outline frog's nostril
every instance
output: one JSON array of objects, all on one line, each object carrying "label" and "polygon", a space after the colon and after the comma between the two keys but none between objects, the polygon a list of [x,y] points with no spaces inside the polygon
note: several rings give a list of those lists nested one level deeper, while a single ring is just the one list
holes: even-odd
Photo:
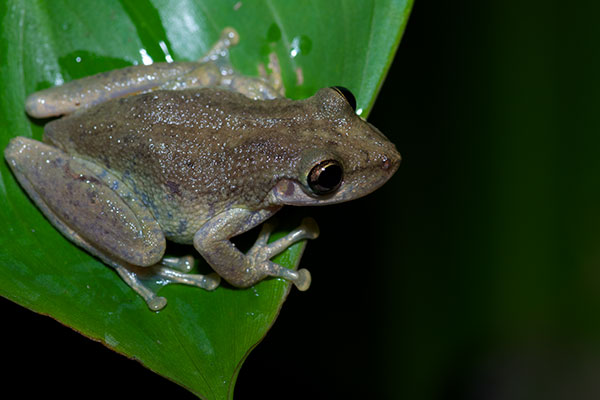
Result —
[{"label": "frog's nostril", "polygon": [[398,167],[400,162],[400,158],[399,154],[395,153],[396,154],[391,154],[390,156],[384,155],[381,160],[381,166],[382,170],[393,174],[396,170]]},{"label": "frog's nostril", "polygon": [[385,157],[384,155],[382,163],[382,168],[384,171],[389,169],[391,166],[391,162],[388,157]]}]

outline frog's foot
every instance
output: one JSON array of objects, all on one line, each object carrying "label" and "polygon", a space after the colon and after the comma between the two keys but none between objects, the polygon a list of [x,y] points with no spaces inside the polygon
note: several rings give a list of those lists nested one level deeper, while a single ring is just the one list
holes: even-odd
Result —
[{"label": "frog's foot", "polygon": [[145,300],[151,311],[159,311],[165,307],[167,303],[166,297],[159,296],[139,279],[138,274],[132,270],[119,265],[114,265],[119,275],[127,285],[128,285]]},{"label": "frog's foot", "polygon": [[262,63],[259,66],[259,73],[261,78],[266,82],[275,90],[277,97],[285,97],[285,89],[283,83],[280,64],[276,52],[269,53],[269,60],[268,67],[271,73],[269,73]]},{"label": "frog's foot", "polygon": [[315,220],[311,218],[304,218],[300,226],[287,235],[271,243],[267,243],[274,227],[270,222],[264,223],[261,231],[255,243],[246,255],[256,267],[255,268],[263,275],[278,277],[291,281],[300,291],[304,291],[308,289],[311,283],[311,276],[308,270],[304,269],[300,269],[296,271],[283,267],[271,261],[269,259],[282,252],[291,245],[305,239],[313,239],[317,238],[319,234],[319,230]]},{"label": "frog's foot", "polygon": [[191,256],[184,256],[182,257],[163,257],[160,262],[163,266],[172,268],[182,272],[186,273],[190,272],[194,265],[194,258]]},{"label": "frog's foot", "polygon": [[219,40],[214,44],[212,48],[208,51],[200,61],[203,62],[212,61],[216,61],[219,59],[224,59],[228,64],[229,60],[229,49],[239,43],[239,35],[235,29],[230,27],[226,27],[221,33]]},{"label": "frog's foot", "polygon": [[[236,74],[230,61],[230,54],[229,49],[239,43],[239,35],[232,27],[227,27],[222,32],[219,39],[207,53],[200,59],[200,63],[204,64],[206,68],[212,68],[216,67],[219,73],[220,77],[224,82],[218,83],[221,85],[228,86],[226,82],[232,77]],[[212,74],[204,74],[208,76]]]},{"label": "frog's foot", "polygon": [[235,71],[230,61],[230,48],[238,44],[240,39],[238,33],[232,27],[227,27],[222,32],[219,39],[207,53],[200,60],[200,64],[197,69],[162,86],[165,89],[178,89],[194,87],[221,87],[244,95],[252,99],[272,99],[284,96],[284,91],[279,64],[274,52],[270,57],[269,67],[272,72],[268,77],[262,66],[261,77],[250,77],[242,75]]},{"label": "frog's foot", "polygon": [[[167,258],[162,260],[161,263],[150,267],[143,267],[114,265],[118,273],[125,282],[137,293],[145,300],[149,308],[154,311],[159,311],[165,307],[167,303],[167,298],[157,295],[157,292],[150,287],[155,285],[163,286],[174,283],[185,284],[202,288],[211,291],[217,288],[220,283],[220,278],[217,274],[213,273],[205,275],[185,273],[193,267],[193,260],[191,256],[179,258]],[[173,269],[164,265],[170,265],[174,267]]]}]

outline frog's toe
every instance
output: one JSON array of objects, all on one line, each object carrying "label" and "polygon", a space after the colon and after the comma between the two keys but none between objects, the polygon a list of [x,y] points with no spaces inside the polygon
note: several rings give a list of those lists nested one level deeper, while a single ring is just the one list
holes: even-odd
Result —
[{"label": "frog's toe", "polygon": [[148,307],[153,311],[159,311],[163,309],[166,306],[167,302],[166,298],[161,296],[155,296],[150,299],[146,300]]},{"label": "frog's toe", "polygon": [[205,280],[204,286],[203,286],[205,290],[211,291],[215,289],[219,286],[221,281],[221,277],[216,273],[211,273],[209,274],[204,276],[204,282]]},{"label": "frog's toe", "polygon": [[[197,274],[191,274],[178,270],[164,266],[165,262],[149,267],[141,267],[131,266],[127,267],[117,264],[113,264],[122,279],[138,294],[144,299],[148,306],[153,311],[159,311],[165,307],[167,303],[167,299],[156,294],[156,291],[161,287],[170,284],[178,283],[198,287],[210,291],[216,289],[220,283],[220,276],[215,273],[205,275]],[[173,260],[178,260],[179,264],[187,264],[186,256],[179,259],[171,259],[167,258],[167,263],[177,263]]]},{"label": "frog's toe", "polygon": [[173,268],[182,272],[186,273],[191,271],[194,265],[194,257],[187,255],[189,256],[177,257],[163,257],[160,263],[165,266]]},{"label": "frog's toe", "polygon": [[129,269],[119,264],[113,264],[117,272],[126,284],[130,286],[134,291],[144,299],[150,310],[155,311],[159,311],[165,307],[167,303],[166,298],[159,296],[143,282],[140,279],[140,275],[139,271],[143,271],[143,268],[131,266]]},{"label": "frog's toe", "polygon": [[227,27],[222,31],[219,42],[220,41],[226,44],[227,47],[231,47],[237,45],[239,42],[239,35],[235,29],[231,27]]},{"label": "frog's toe", "polygon": [[159,266],[154,272],[155,278],[161,285],[165,285],[174,283],[183,284],[194,286],[210,291],[216,289],[220,283],[220,277],[216,274],[213,273],[205,275],[199,274],[192,274],[186,273],[170,268],[163,266]]},{"label": "frog's toe", "polygon": [[222,32],[219,39],[212,47],[204,56],[201,60],[202,62],[213,61],[218,61],[225,64],[229,67],[229,48],[233,47],[239,43],[239,35],[236,30],[230,27],[226,27]]},{"label": "frog's toe", "polygon": [[302,240],[309,239],[314,239],[318,237],[319,233],[319,229],[316,222],[313,218],[308,217],[303,219],[300,225],[295,229],[285,236],[267,245],[265,236],[269,234],[272,229],[265,223],[262,231],[254,246],[248,251],[247,256],[255,258],[259,261],[265,261],[282,252],[290,246]]},{"label": "frog's toe", "polygon": [[247,255],[252,256],[253,254],[257,254],[258,251],[266,246],[271,235],[275,228],[275,223],[272,221],[266,221],[262,226],[259,234],[256,241],[252,248]]},{"label": "frog's toe", "polygon": [[312,280],[310,272],[306,269],[293,270],[280,266],[279,265],[269,261],[269,262],[263,264],[263,269],[266,270],[266,275],[281,278],[287,280],[291,282],[301,291],[305,291],[309,289]]},{"label": "frog's toe", "polygon": [[305,291],[309,289],[312,280],[310,272],[306,269],[299,269],[297,272],[298,276],[297,277],[293,282],[297,289],[301,291]]},{"label": "frog's toe", "polygon": [[288,269],[269,260],[285,250],[290,246],[302,240],[318,238],[319,233],[319,229],[316,221],[312,218],[308,217],[303,219],[300,225],[285,236],[273,242],[267,244],[268,237],[273,229],[273,225],[268,222],[264,224],[261,232],[257,240],[253,246],[246,254],[247,258],[253,266],[249,269],[254,271],[255,275],[239,286],[244,287],[268,276],[272,276],[282,278],[292,282],[301,291],[305,291],[310,287],[311,281],[311,276],[308,270],[302,269],[296,271]]}]

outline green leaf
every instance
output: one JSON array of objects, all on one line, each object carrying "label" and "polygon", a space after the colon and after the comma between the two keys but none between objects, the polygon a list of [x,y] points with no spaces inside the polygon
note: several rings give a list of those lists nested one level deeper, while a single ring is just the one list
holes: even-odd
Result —
[{"label": "green leaf", "polygon": [[[44,121],[33,121],[24,114],[25,96],[40,89],[106,70],[152,61],[156,62],[198,59],[216,41],[223,27],[232,26],[240,33],[241,43],[232,52],[232,63],[245,74],[258,75],[258,65],[268,63],[268,53],[276,52],[281,63],[287,95],[293,98],[307,97],[324,86],[342,85],[353,91],[363,116],[370,110],[404,28],[412,0],[348,1],[194,1],[184,0],[104,1],[58,0],[52,1],[6,0],[0,3],[0,81],[3,85],[0,100],[0,147],[4,148],[12,136],[24,136],[41,139]],[[158,313],[149,312],[144,302],[122,282],[115,272],[72,244],[55,230],[29,200],[8,169],[5,162],[0,167],[0,218],[4,228],[0,240],[0,295],[39,313],[46,314],[144,365],[204,398],[213,399],[231,398],[236,377],[244,359],[263,337],[274,321],[289,290],[289,284],[273,278],[246,290],[237,290],[225,285],[212,292],[181,286],[164,287],[160,292],[170,300],[166,309]],[[301,242],[275,260],[289,268],[296,267],[304,246]]]}]

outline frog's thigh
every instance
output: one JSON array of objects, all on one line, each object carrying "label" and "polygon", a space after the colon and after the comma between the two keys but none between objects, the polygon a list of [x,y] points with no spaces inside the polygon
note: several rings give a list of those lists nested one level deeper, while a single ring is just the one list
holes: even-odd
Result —
[{"label": "frog's thigh", "polygon": [[37,141],[21,137],[12,139],[5,151],[6,159],[20,183],[54,226],[71,240],[99,257],[123,261],[140,266],[147,266],[155,264],[160,261],[166,246],[165,238],[158,224],[147,211],[138,209],[134,210],[118,194],[102,181],[81,161],[60,150]]}]

